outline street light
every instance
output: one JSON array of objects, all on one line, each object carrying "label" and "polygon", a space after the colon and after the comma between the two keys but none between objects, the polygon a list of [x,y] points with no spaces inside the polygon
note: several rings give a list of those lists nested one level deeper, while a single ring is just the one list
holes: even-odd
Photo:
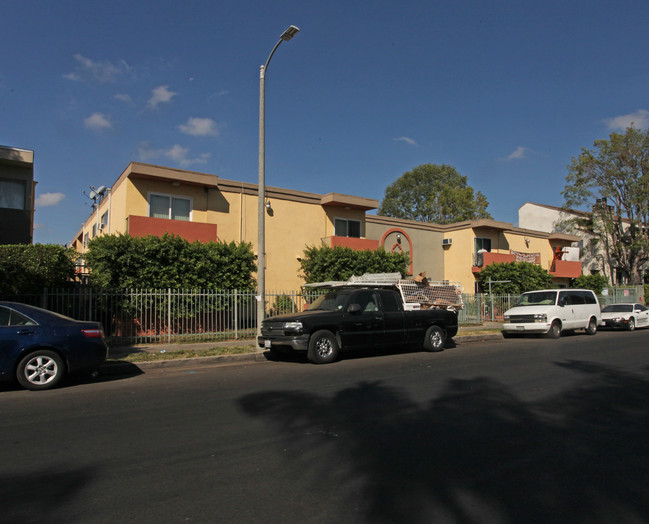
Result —
[{"label": "street light", "polygon": [[284,41],[288,41],[299,32],[299,28],[292,24],[281,36],[279,40],[272,50],[265,64],[260,67],[260,93],[259,116],[259,171],[258,194],[258,245],[257,268],[257,336],[261,335],[261,324],[265,314],[265,74],[271,59],[279,46]]}]

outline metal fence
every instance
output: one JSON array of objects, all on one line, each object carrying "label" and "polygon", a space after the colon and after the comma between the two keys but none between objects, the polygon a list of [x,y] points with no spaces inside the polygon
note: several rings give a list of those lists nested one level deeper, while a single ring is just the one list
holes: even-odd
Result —
[{"label": "metal fence", "polygon": [[[73,288],[58,290],[44,289],[41,294],[0,297],[0,299],[32,304],[77,319],[101,322],[110,345],[146,343],[157,343],[232,340],[254,337],[256,333],[257,318],[255,291],[194,290],[101,290],[89,287],[81,286]],[[491,321],[502,322],[504,313],[516,303],[517,295],[463,294],[464,308],[458,312],[459,324],[480,324]],[[266,314],[271,315],[302,311],[323,291],[316,290],[283,292],[275,291],[266,292]],[[609,288],[605,294],[599,297],[602,307],[611,302],[638,302],[643,293],[642,286],[621,288]]]}]

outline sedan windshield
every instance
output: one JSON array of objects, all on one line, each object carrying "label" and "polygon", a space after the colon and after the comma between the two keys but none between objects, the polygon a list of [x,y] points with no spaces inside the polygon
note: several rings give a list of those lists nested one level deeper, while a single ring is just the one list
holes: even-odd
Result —
[{"label": "sedan windshield", "polygon": [[344,293],[334,290],[318,297],[308,308],[308,310],[326,310],[333,311],[342,310],[348,302],[349,297],[349,293]]},{"label": "sedan windshield", "polygon": [[525,306],[552,305],[556,303],[557,291],[545,291],[543,292],[535,292],[525,293],[520,297],[516,307]]},{"label": "sedan windshield", "polygon": [[612,304],[614,305],[609,305],[602,309],[602,312],[610,313],[611,312],[632,312],[633,310],[633,305],[631,304]]}]

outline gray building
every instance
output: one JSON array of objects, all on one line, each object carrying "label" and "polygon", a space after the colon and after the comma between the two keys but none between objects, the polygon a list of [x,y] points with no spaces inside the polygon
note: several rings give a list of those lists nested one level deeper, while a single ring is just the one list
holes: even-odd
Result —
[{"label": "gray building", "polygon": [[29,244],[33,242],[35,184],[34,180],[34,151],[4,146],[0,146],[0,244]]}]

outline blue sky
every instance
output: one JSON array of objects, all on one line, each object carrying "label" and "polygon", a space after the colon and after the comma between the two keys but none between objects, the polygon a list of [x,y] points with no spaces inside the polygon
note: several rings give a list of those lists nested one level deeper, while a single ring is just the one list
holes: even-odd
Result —
[{"label": "blue sky", "polygon": [[37,204],[35,242],[68,243],[91,211],[86,195],[90,186],[111,185],[132,160],[215,174],[226,179],[257,183],[258,162],[259,69],[284,30],[293,23],[302,31],[277,49],[266,76],[266,185],[318,193],[337,192],[382,200],[386,187],[405,172],[422,163],[450,164],[468,178],[468,184],[486,194],[493,219],[517,224],[517,209],[527,201],[560,206],[569,162],[585,148],[634,122],[636,127],[649,128],[649,47],[647,40],[649,5],[645,0],[477,1],[402,0],[165,1],[115,0],[110,1],[24,0],[3,4],[0,70],[0,144],[34,150]]}]

